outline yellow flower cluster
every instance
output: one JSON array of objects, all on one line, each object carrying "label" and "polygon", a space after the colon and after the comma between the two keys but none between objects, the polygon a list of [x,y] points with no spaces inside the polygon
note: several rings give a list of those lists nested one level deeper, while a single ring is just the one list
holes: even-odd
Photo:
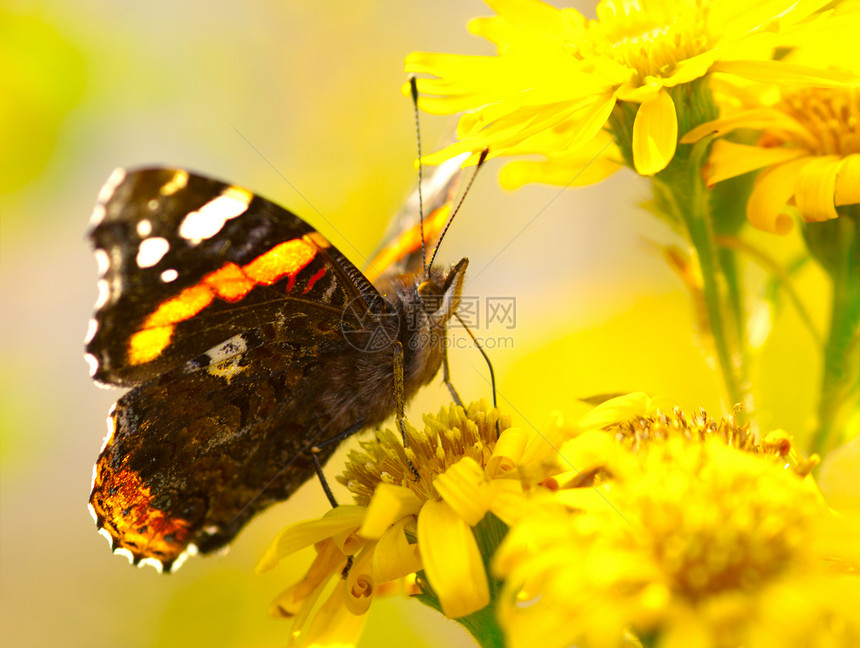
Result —
[{"label": "yellow flower cluster", "polygon": [[[423,160],[434,165],[467,151],[473,164],[485,148],[490,156],[540,155],[545,159],[512,162],[502,171],[502,185],[511,188],[534,181],[570,186],[600,181],[626,163],[646,176],[664,171],[674,157],[679,143],[692,143],[703,137],[740,128],[761,129],[763,151],[751,158],[748,151],[722,145],[714,149],[710,182],[765,168],[759,191],[750,199],[750,221],[757,226],[784,234],[791,222],[778,214],[786,203],[794,203],[807,221],[835,217],[835,205],[860,203],[860,153],[857,137],[858,52],[855,35],[860,29],[860,4],[853,2],[840,3],[836,10],[822,11],[827,1],[770,0],[752,4],[735,0],[600,1],[593,21],[572,8],[558,9],[538,0],[486,0],[498,15],[472,20],[468,29],[496,44],[498,56],[470,56],[417,52],[406,57],[406,71],[419,75],[420,107],[433,114],[465,113],[459,121],[457,142]],[[789,89],[784,102],[756,106],[724,123],[709,112],[705,102],[693,98],[695,83],[715,79],[734,79],[737,91],[714,108],[729,111],[742,98],[750,98],[749,86]],[[834,127],[844,132],[839,146],[826,150]],[[833,103],[833,110],[806,110],[803,102]],[[827,53],[813,60],[803,50]],[[810,98],[796,92],[815,88]],[[825,88],[831,91],[822,97],[814,96]],[[772,132],[781,140],[774,149]]]},{"label": "yellow flower cluster", "polygon": [[[493,560],[497,574],[506,580],[498,611],[510,647],[623,646],[630,631],[641,640],[652,638],[661,646],[856,645],[860,638],[860,621],[855,608],[860,596],[860,529],[836,518],[826,507],[808,473],[815,462],[793,461],[794,470],[786,470],[786,458],[798,459],[789,438],[779,430],[758,443],[746,427],[737,427],[729,418],[716,422],[703,413],[691,419],[676,411],[673,415],[647,414],[647,399],[633,394],[599,408],[583,421],[582,432],[561,448],[561,464],[575,466],[590,479],[549,495],[512,529]],[[614,414],[622,418],[606,426]]]},{"label": "yellow flower cluster", "polygon": [[[802,461],[785,432],[775,431],[759,442],[749,429],[730,421],[655,412],[644,394],[633,394],[599,405],[573,429],[557,423],[542,434],[526,433],[483,403],[426,416],[423,432],[408,426],[406,449],[396,433],[386,430],[351,454],[341,481],[353,492],[357,504],[335,508],[320,520],[289,526],[273,543],[259,565],[263,571],[303,546],[314,544],[318,555],[305,577],[275,600],[275,612],[295,618],[291,646],[355,644],[372,597],[395,590],[432,599],[448,618],[461,618],[486,610],[496,617],[509,647],[622,646],[631,637],[657,637],[666,646],[747,646],[784,645],[851,645],[860,639],[860,622],[852,608],[860,596],[860,529],[838,520],[826,508],[809,473],[816,461]],[[488,533],[486,520],[497,521]]]},{"label": "yellow flower cluster", "polygon": [[[518,470],[523,458],[547,456],[547,444],[537,434],[510,427],[510,419],[482,402],[471,405],[467,411],[454,405],[435,416],[425,416],[425,429],[419,430],[406,423],[406,448],[399,434],[387,429],[379,432],[374,440],[361,442],[361,450],[352,450],[340,481],[351,490],[357,504],[336,507],[320,520],[298,523],[287,528],[273,541],[258,565],[258,572],[267,571],[299,549],[313,545],[318,555],[304,578],[281,594],[272,607],[276,614],[295,618],[291,646],[323,645],[334,636],[341,645],[356,640],[373,595],[404,589],[411,594],[430,590],[446,616],[458,619],[486,607],[490,601],[490,584],[482,555],[472,531],[488,514],[506,522],[522,515],[526,491],[534,485],[531,476]],[[324,592],[329,598],[319,605]]]}]

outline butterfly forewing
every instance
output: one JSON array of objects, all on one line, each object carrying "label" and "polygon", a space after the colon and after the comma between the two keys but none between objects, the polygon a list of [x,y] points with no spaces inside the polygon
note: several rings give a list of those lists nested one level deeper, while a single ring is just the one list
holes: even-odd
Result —
[{"label": "butterfly forewing", "polygon": [[331,319],[340,319],[348,303],[353,311],[375,302],[376,291],[360,272],[318,232],[294,214],[244,189],[177,169],[149,169],[129,172],[117,171],[101,194],[90,235],[100,269],[98,309],[86,348],[96,381],[127,387],[163,374],[241,332],[280,319],[306,315],[309,309],[331,312]]}]

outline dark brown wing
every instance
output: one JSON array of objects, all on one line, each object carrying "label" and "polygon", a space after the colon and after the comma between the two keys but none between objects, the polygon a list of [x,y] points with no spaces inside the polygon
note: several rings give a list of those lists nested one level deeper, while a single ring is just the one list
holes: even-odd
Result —
[{"label": "dark brown wing", "polygon": [[[350,366],[369,362],[371,356],[347,340],[348,335],[364,335],[368,316],[388,312],[388,307],[365,277],[315,230],[292,213],[242,189],[179,170],[153,169],[115,173],[102,191],[90,236],[101,264],[100,299],[87,347],[96,381],[134,388],[119,400],[109,416],[109,436],[96,465],[90,503],[97,522],[116,550],[126,551],[136,563],[147,559],[168,570],[193,547],[205,553],[226,545],[256,512],[287,497],[314,473],[307,447],[318,438],[328,438],[361,421],[363,410],[350,389],[331,389],[333,372],[344,386],[359,383],[348,376]],[[333,446],[319,456],[325,461]],[[349,361],[357,353],[362,362]]]},{"label": "dark brown wing", "polygon": [[[314,473],[308,446],[345,430],[356,415],[348,401],[334,408],[317,397],[330,381],[327,367],[333,357],[341,361],[346,353],[360,353],[344,342],[339,331],[327,337],[305,331],[307,337],[317,337],[314,345],[288,341],[271,330],[253,330],[240,335],[170,373],[133,389],[119,400],[109,416],[109,437],[96,465],[90,503],[99,528],[108,536],[115,550],[125,550],[136,563],[151,558],[167,571],[190,550],[211,551],[228,544],[251,517],[276,501],[285,500]],[[323,463],[334,450],[331,445],[318,456]],[[305,326],[312,329],[316,325],[310,318]]]},{"label": "dark brown wing", "polygon": [[277,317],[288,317],[305,312],[309,303],[331,309],[333,313],[378,302],[378,294],[362,273],[322,236],[300,218],[273,203],[240,188],[180,170],[159,168],[115,173],[101,193],[90,235],[102,275],[99,281],[100,294],[86,349],[94,379],[110,385],[133,386],[169,371],[242,331],[264,325]]}]

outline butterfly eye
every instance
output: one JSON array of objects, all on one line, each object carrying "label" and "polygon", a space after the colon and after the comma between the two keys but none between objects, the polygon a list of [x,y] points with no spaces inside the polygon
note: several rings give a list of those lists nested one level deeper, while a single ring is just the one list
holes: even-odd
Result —
[{"label": "butterfly eye", "polygon": [[432,312],[439,308],[443,295],[443,289],[435,282],[429,280],[421,282],[418,287],[418,293],[423,302],[425,311]]}]

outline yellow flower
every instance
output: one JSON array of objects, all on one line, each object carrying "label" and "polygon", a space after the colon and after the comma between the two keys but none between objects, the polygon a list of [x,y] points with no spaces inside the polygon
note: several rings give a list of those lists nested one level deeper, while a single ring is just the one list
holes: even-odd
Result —
[{"label": "yellow flower", "polygon": [[690,420],[678,411],[670,416],[646,414],[651,405],[641,394],[610,402],[582,422],[582,433],[565,445],[561,454],[587,476],[591,488],[566,488],[533,500],[531,514],[512,526],[494,561],[494,571],[506,581],[498,612],[511,648],[538,645],[542,647],[630,645],[630,631],[648,645],[678,647],[805,645],[851,646],[860,643],[860,621],[855,608],[860,596],[860,528],[832,515],[823,503],[804,463],[786,471],[784,457],[793,453],[790,437],[778,431],[759,443],[748,430],[726,419],[717,423],[702,413]]},{"label": "yellow flower", "polygon": [[[662,171],[673,157],[677,144],[678,108],[669,91],[716,71],[759,80],[798,82],[825,86],[845,83],[846,75],[770,60],[775,47],[802,41],[801,25],[820,23],[810,17],[827,2],[780,0],[752,3],[735,0],[698,1],[694,0],[646,1],[604,0],[597,5],[597,20],[588,20],[574,9],[558,9],[537,0],[486,0],[499,15],[471,21],[469,30],[497,44],[498,56],[470,56],[417,52],[406,57],[406,70],[411,73],[427,73],[437,77],[418,79],[422,108],[430,113],[449,114],[467,110],[458,125],[458,142],[424,159],[432,165],[464,152],[472,152],[472,164],[486,147],[491,157],[505,154],[540,153],[550,157],[543,166],[516,166],[506,179],[510,185],[533,180],[561,183],[559,176],[567,161],[579,164],[577,154],[586,144],[595,149],[595,141],[618,105],[628,105],[636,115],[629,135],[633,166],[639,174],[649,175]],[[605,164],[593,176],[595,182],[617,168],[618,154],[612,146],[609,152],[614,164]],[[580,168],[570,168],[568,183]]]},{"label": "yellow flower", "polygon": [[794,205],[802,219],[811,222],[837,218],[837,206],[860,203],[860,84],[855,88],[820,88],[780,89],[780,98],[775,103],[736,112],[699,126],[683,137],[682,142],[691,143],[707,135],[722,135],[740,129],[754,129],[761,132],[758,145],[749,145],[719,139],[714,142],[705,173],[705,180],[710,185],[752,171],[760,170],[747,205],[747,218],[755,227],[778,234],[786,234],[793,228],[793,219],[783,211],[787,205]]},{"label": "yellow flower", "polygon": [[[303,579],[278,596],[273,607],[276,614],[295,617],[292,646],[304,646],[333,641],[350,646],[357,638],[370,602],[379,592],[399,589],[435,598],[446,617],[459,618],[484,608],[490,600],[490,585],[473,528],[489,519],[509,522],[522,516],[526,510],[524,490],[537,486],[548,451],[543,437],[510,426],[510,418],[481,402],[471,404],[467,410],[453,405],[434,416],[424,416],[425,428],[419,431],[406,422],[407,442],[405,449],[400,434],[389,430],[378,431],[374,440],[360,442],[361,450],[351,450],[343,475],[337,479],[352,491],[356,504],[336,507],[320,519],[292,525],[279,533],[260,561],[257,571],[266,571],[297,550],[313,544],[318,555]],[[328,599],[320,607],[319,603],[327,592]]]}]

